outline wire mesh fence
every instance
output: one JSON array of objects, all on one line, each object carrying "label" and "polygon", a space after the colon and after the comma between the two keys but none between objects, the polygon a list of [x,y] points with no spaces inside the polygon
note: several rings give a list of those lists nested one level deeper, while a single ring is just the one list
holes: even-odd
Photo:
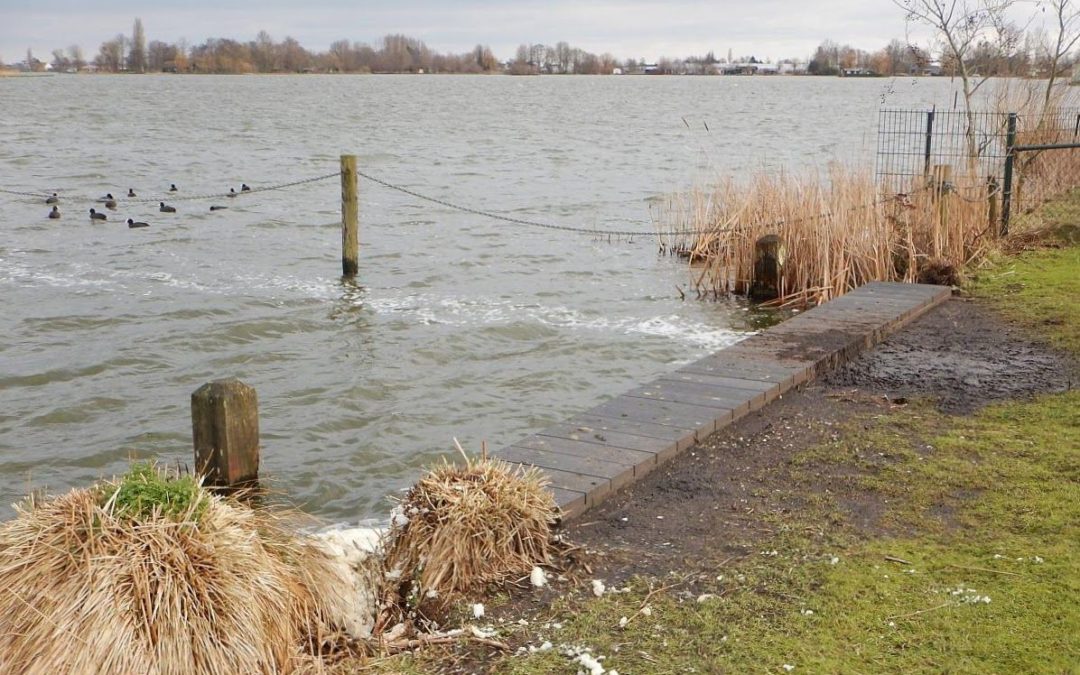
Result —
[{"label": "wire mesh fence", "polygon": [[884,195],[907,194],[930,186],[937,191],[943,189],[966,201],[984,201],[988,217],[1004,233],[1018,214],[1029,213],[1043,203],[1080,184],[1080,109],[1063,109],[1032,116],[999,112],[916,110],[880,110],[876,171],[877,184]]},{"label": "wire mesh fence", "polygon": [[1069,109],[1051,112],[1037,116],[1018,115],[1014,113],[887,109],[879,112],[876,176],[885,194],[907,193],[930,176],[934,166],[950,165],[955,173],[985,183],[987,178],[996,178],[1000,184],[1004,176],[1004,167],[1010,143],[1010,129],[1013,134],[1012,143],[1021,145],[1080,142],[1080,110]]},{"label": "wire mesh fence", "polygon": [[1008,210],[1003,213],[1003,230],[1036,228],[1049,212],[1055,220],[1080,224],[1080,202],[1074,199],[1062,199],[1080,188],[1080,142],[1043,144],[1015,145],[1014,150],[1012,178],[1003,199],[1008,199]]}]

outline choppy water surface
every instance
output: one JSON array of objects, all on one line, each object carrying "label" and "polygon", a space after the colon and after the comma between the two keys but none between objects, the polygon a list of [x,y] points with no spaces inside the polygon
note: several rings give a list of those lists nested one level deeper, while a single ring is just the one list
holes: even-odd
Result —
[{"label": "choppy water surface", "polygon": [[[0,517],[12,514],[8,505],[35,486],[60,490],[123,470],[130,455],[191,462],[189,394],[207,380],[237,375],[259,391],[265,473],[306,508],[331,520],[376,516],[386,509],[385,495],[410,483],[418,468],[449,449],[455,436],[467,447],[498,447],[737,339],[754,328],[755,316],[737,304],[681,301],[675,287],[688,283],[684,265],[658,254],[650,237],[614,242],[505,224],[423,203],[367,183],[361,183],[361,273],[355,285],[340,279],[340,239],[338,183],[334,180],[232,200],[177,202],[178,215],[158,214],[155,205],[122,205],[106,224],[90,224],[87,199],[64,198],[62,221],[47,220],[42,201],[0,194]],[[649,201],[720,173],[762,167],[820,165],[832,159],[872,158],[877,108],[950,101],[948,82],[797,78],[219,77],[61,77],[0,79],[0,188],[78,195],[160,194],[173,182],[186,194],[224,191],[245,181],[255,187],[336,171],[340,153],[358,153],[362,170],[444,199],[559,224],[649,230]],[[151,222],[147,230],[127,230],[127,217]],[[230,210],[210,214],[210,203],[227,203]]]}]

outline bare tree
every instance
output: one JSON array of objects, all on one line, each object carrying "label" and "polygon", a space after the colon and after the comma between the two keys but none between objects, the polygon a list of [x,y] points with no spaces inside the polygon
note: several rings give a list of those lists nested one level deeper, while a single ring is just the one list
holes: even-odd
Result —
[{"label": "bare tree", "polygon": [[969,161],[973,163],[978,154],[975,130],[974,95],[987,80],[992,73],[977,74],[972,68],[971,59],[976,48],[983,43],[990,46],[998,56],[1003,56],[1011,52],[1021,33],[1009,24],[1005,15],[1016,0],[892,0],[895,4],[906,12],[908,21],[925,25],[933,29],[942,43],[943,57],[950,61],[960,79],[967,118],[967,140]]},{"label": "bare tree", "polygon": [[71,66],[77,71],[82,70],[86,64],[82,49],[78,44],[72,44],[67,49],[68,59]]},{"label": "bare tree", "polygon": [[1071,0],[1042,0],[1039,4],[1043,12],[1050,11],[1057,34],[1053,44],[1048,46],[1047,53],[1049,60],[1048,78],[1043,101],[1043,116],[1049,111],[1055,82],[1062,73],[1061,64],[1080,40],[1080,11]]},{"label": "bare tree", "polygon": [[142,73],[146,71],[146,40],[141,18],[136,18],[134,21],[129,53],[128,58],[128,71]]}]

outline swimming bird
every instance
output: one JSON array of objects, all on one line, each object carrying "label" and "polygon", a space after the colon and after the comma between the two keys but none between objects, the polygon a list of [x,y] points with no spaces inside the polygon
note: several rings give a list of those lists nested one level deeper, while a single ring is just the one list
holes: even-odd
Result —
[{"label": "swimming bird", "polygon": [[115,199],[111,193],[107,193],[106,195],[97,199],[97,202],[102,203],[109,201],[111,201]]},{"label": "swimming bird", "polygon": [[103,221],[107,220],[106,214],[94,211],[96,210],[92,208],[89,210],[90,220],[99,220]]},{"label": "swimming bird", "polygon": [[59,212],[58,207],[54,205],[52,209],[48,214],[48,218],[53,219],[58,219],[61,217],[61,213]]},{"label": "swimming bird", "polygon": [[234,198],[238,195],[237,194],[234,188],[230,188],[230,192],[226,196],[230,198]]},{"label": "swimming bird", "polygon": [[176,213],[176,208],[172,206],[167,205],[163,202],[159,202],[159,211],[163,213]]},{"label": "swimming bird", "polygon": [[229,207],[224,206],[212,205],[210,207],[210,211],[224,210],[228,208]]},{"label": "swimming bird", "polygon": [[241,188],[241,192],[244,192],[249,191],[252,189],[245,183],[243,183]]},{"label": "swimming bird", "polygon": [[149,227],[149,224],[145,222],[138,222],[134,221],[130,217],[127,222],[129,228],[142,228]]},{"label": "swimming bird", "polygon": [[128,192],[127,197],[132,198],[137,196],[131,187]]},{"label": "swimming bird", "polygon": [[57,193],[53,192],[52,196],[48,197],[45,201],[46,204],[57,204],[59,200]]},{"label": "swimming bird", "polygon": [[107,198],[104,202],[105,207],[114,210],[117,208],[117,203],[110,193],[109,195],[108,193]]},{"label": "swimming bird", "polygon": [[175,184],[171,184],[170,187],[169,191],[171,192],[175,192],[179,190]]}]

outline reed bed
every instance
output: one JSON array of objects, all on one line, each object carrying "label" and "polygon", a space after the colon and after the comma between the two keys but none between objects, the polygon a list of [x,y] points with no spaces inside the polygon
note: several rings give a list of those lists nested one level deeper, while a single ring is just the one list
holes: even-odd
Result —
[{"label": "reed bed", "polygon": [[19,506],[16,519],[0,524],[0,654],[0,673],[287,673],[319,667],[315,655],[324,637],[335,633],[335,617],[345,611],[342,590],[348,584],[325,552],[289,533],[276,515],[213,496],[191,478],[168,477],[155,468],[137,467],[121,479],[45,500],[31,500]]},{"label": "reed bed", "polygon": [[663,229],[683,232],[662,242],[662,246],[690,259],[694,285],[700,297],[748,293],[754,280],[755,242],[767,235],[777,235],[782,243],[777,306],[817,305],[872,280],[909,281],[940,279],[943,270],[957,272],[990,249],[996,228],[991,225],[993,188],[980,178],[929,176],[912,185],[906,193],[881,195],[869,170],[852,170],[834,164],[824,173],[770,175],[760,171],[745,182],[727,178],[710,188],[700,188],[672,198],[660,219]]},{"label": "reed bed", "polygon": [[420,619],[433,619],[455,599],[514,577],[528,576],[533,566],[554,564],[556,545],[551,532],[559,517],[558,509],[538,469],[521,470],[497,459],[465,457],[463,465],[441,462],[412,487],[400,502],[391,521],[384,562],[388,584],[392,585],[389,615],[383,618],[383,626],[391,625],[413,613]]}]

